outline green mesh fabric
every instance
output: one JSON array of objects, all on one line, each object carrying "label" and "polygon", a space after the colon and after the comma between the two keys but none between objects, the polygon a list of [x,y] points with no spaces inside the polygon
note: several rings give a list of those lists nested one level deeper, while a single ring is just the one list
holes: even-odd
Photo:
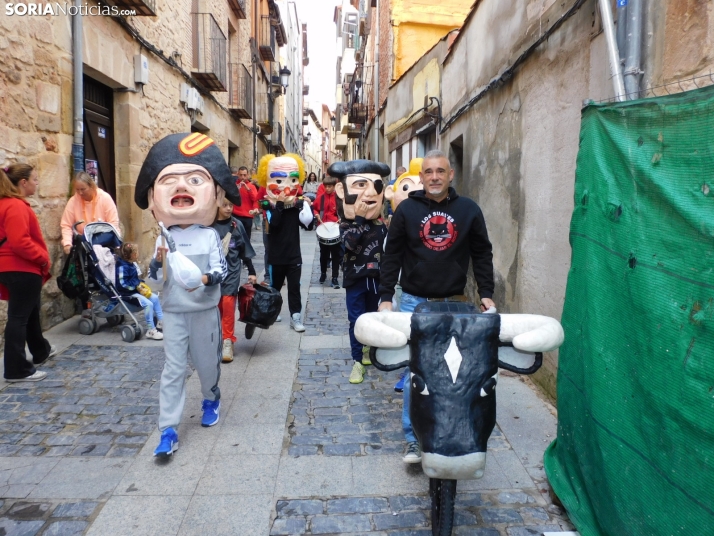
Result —
[{"label": "green mesh fabric", "polygon": [[583,111],[575,190],[575,202],[570,231],[572,256],[562,320],[566,336],[560,351],[558,379],[559,435],[545,453],[545,468],[551,484],[582,536],[645,536],[714,535],[714,87],[679,94],[624,103],[587,106]]}]

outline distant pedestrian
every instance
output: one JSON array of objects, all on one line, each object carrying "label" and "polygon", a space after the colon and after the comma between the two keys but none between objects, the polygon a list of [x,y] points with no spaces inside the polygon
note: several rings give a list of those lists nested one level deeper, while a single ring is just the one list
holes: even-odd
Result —
[{"label": "distant pedestrian", "polygon": [[[226,278],[221,282],[221,298],[219,304],[219,309],[222,327],[222,363],[229,363],[233,361],[234,357],[233,347],[236,341],[235,330],[235,322],[236,300],[240,286],[240,281],[243,262],[247,262],[255,256],[255,252],[240,221],[232,215],[233,205],[229,200],[225,199],[218,211],[216,222],[212,226],[219,234],[227,266]],[[249,272],[248,279],[249,283],[256,284],[257,280],[253,263],[247,264]]]},{"label": "distant pedestrian", "polygon": [[318,187],[319,185],[317,176],[314,172],[310,172],[306,180],[304,185],[303,190],[305,194],[309,193],[313,194],[317,194]]},{"label": "distant pedestrian", "polygon": [[[249,242],[250,242],[254,219],[254,215],[259,213],[258,202],[258,191],[251,181],[247,167],[243,166],[239,168],[230,168],[234,176],[236,176],[236,184],[240,193],[242,202],[240,206],[233,205],[233,214],[244,228]],[[245,264],[250,273],[255,273],[251,258],[246,258]]]},{"label": "distant pedestrian", "polygon": [[[325,191],[317,196],[312,207],[314,213],[320,225],[327,223],[332,223],[337,231],[335,238],[339,238],[337,204],[336,200],[335,187],[337,180],[336,178],[328,176],[323,181]],[[332,274],[332,278],[331,285],[336,289],[340,288],[338,279],[342,253],[342,244],[339,240],[332,244],[319,243],[320,253],[320,265],[321,273],[319,282],[322,284],[326,281],[328,264],[331,264]]]},{"label": "distant pedestrian", "polygon": [[[47,373],[36,369],[34,365],[40,365],[55,354],[55,350],[43,336],[40,320],[40,303],[42,286],[50,277],[50,256],[41,231],[39,221],[25,198],[34,195],[39,182],[36,170],[26,164],[14,164],[0,171],[0,243],[0,296],[8,302],[7,321],[5,326],[4,365],[4,377],[9,382],[44,380]],[[26,360],[25,344],[34,358],[32,364]]]},{"label": "distant pedestrian", "polygon": [[345,247],[343,285],[346,290],[346,301],[353,366],[348,382],[355,384],[362,383],[367,365],[372,364],[368,356],[363,353],[363,346],[354,336],[354,326],[357,319],[363,313],[376,311],[379,303],[378,291],[380,272],[380,264],[387,230],[380,218],[383,198],[384,183],[390,172],[388,165],[367,160],[356,160],[347,162],[339,162],[332,164],[328,170],[329,175],[340,179],[335,189],[341,201],[345,220],[341,223],[342,237]]}]

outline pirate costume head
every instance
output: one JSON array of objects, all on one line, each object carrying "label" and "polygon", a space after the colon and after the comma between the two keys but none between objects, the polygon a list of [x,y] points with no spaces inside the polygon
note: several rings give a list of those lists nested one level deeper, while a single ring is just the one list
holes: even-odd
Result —
[{"label": "pirate costume head", "polygon": [[215,219],[218,207],[222,204],[224,197],[236,205],[240,205],[241,199],[233,177],[222,153],[212,139],[200,133],[180,133],[167,136],[155,144],[149,152],[142,166],[135,188],[135,203],[142,209],[150,209],[155,218],[166,226],[198,224],[210,226]]},{"label": "pirate costume head", "polygon": [[286,196],[284,201],[285,205],[292,205],[298,193],[298,187],[303,184],[305,178],[304,161],[296,154],[289,153],[279,157],[269,154],[261,158],[259,165],[257,176],[259,184],[266,189],[266,194],[269,201],[274,205],[277,201],[278,196],[283,192]]},{"label": "pirate costume head", "polygon": [[391,174],[390,167],[385,164],[368,160],[353,160],[346,162],[335,162],[328,168],[327,173],[338,179],[335,190],[338,197],[342,202],[342,211],[346,219],[355,220],[355,204],[359,201],[365,202],[369,207],[365,219],[376,219],[380,217],[384,196],[385,178]]}]

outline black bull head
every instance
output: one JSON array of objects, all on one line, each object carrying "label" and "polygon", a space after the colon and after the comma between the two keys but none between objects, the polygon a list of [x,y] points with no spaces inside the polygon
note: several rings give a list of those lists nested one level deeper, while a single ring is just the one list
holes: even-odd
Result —
[{"label": "black bull head", "polygon": [[423,465],[427,476],[452,479],[482,477],[485,464],[486,444],[496,422],[495,380],[498,372],[498,354],[500,319],[498,315],[413,314],[411,321],[410,358],[411,390],[410,414],[414,431],[421,443]]},{"label": "black bull head", "polygon": [[360,317],[355,326],[355,335],[362,343],[371,346],[372,364],[383,370],[392,370],[409,365],[411,379],[410,413],[413,427],[422,447],[422,466],[428,477],[453,480],[481,478],[485,469],[487,441],[496,423],[496,402],[495,391],[499,366],[520,373],[532,373],[539,368],[543,352],[559,347],[564,337],[561,325],[552,318],[534,315],[476,314],[475,309],[450,306],[448,311],[420,311],[421,305],[415,313],[368,313]]}]

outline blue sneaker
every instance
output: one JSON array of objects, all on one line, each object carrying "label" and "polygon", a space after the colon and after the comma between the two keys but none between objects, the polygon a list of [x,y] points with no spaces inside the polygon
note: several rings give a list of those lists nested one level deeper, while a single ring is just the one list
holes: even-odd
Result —
[{"label": "blue sneaker", "polygon": [[154,453],[154,457],[166,458],[170,457],[178,448],[178,437],[176,431],[172,428],[168,428],[162,432],[160,442]]},{"label": "blue sneaker", "polygon": [[402,374],[400,378],[396,384],[395,383],[394,390],[397,392],[403,392],[405,381],[407,376],[406,372],[402,372]]},{"label": "blue sneaker", "polygon": [[220,400],[211,401],[204,399],[202,405],[203,414],[201,424],[204,427],[209,427],[214,425],[219,422],[219,418]]}]

